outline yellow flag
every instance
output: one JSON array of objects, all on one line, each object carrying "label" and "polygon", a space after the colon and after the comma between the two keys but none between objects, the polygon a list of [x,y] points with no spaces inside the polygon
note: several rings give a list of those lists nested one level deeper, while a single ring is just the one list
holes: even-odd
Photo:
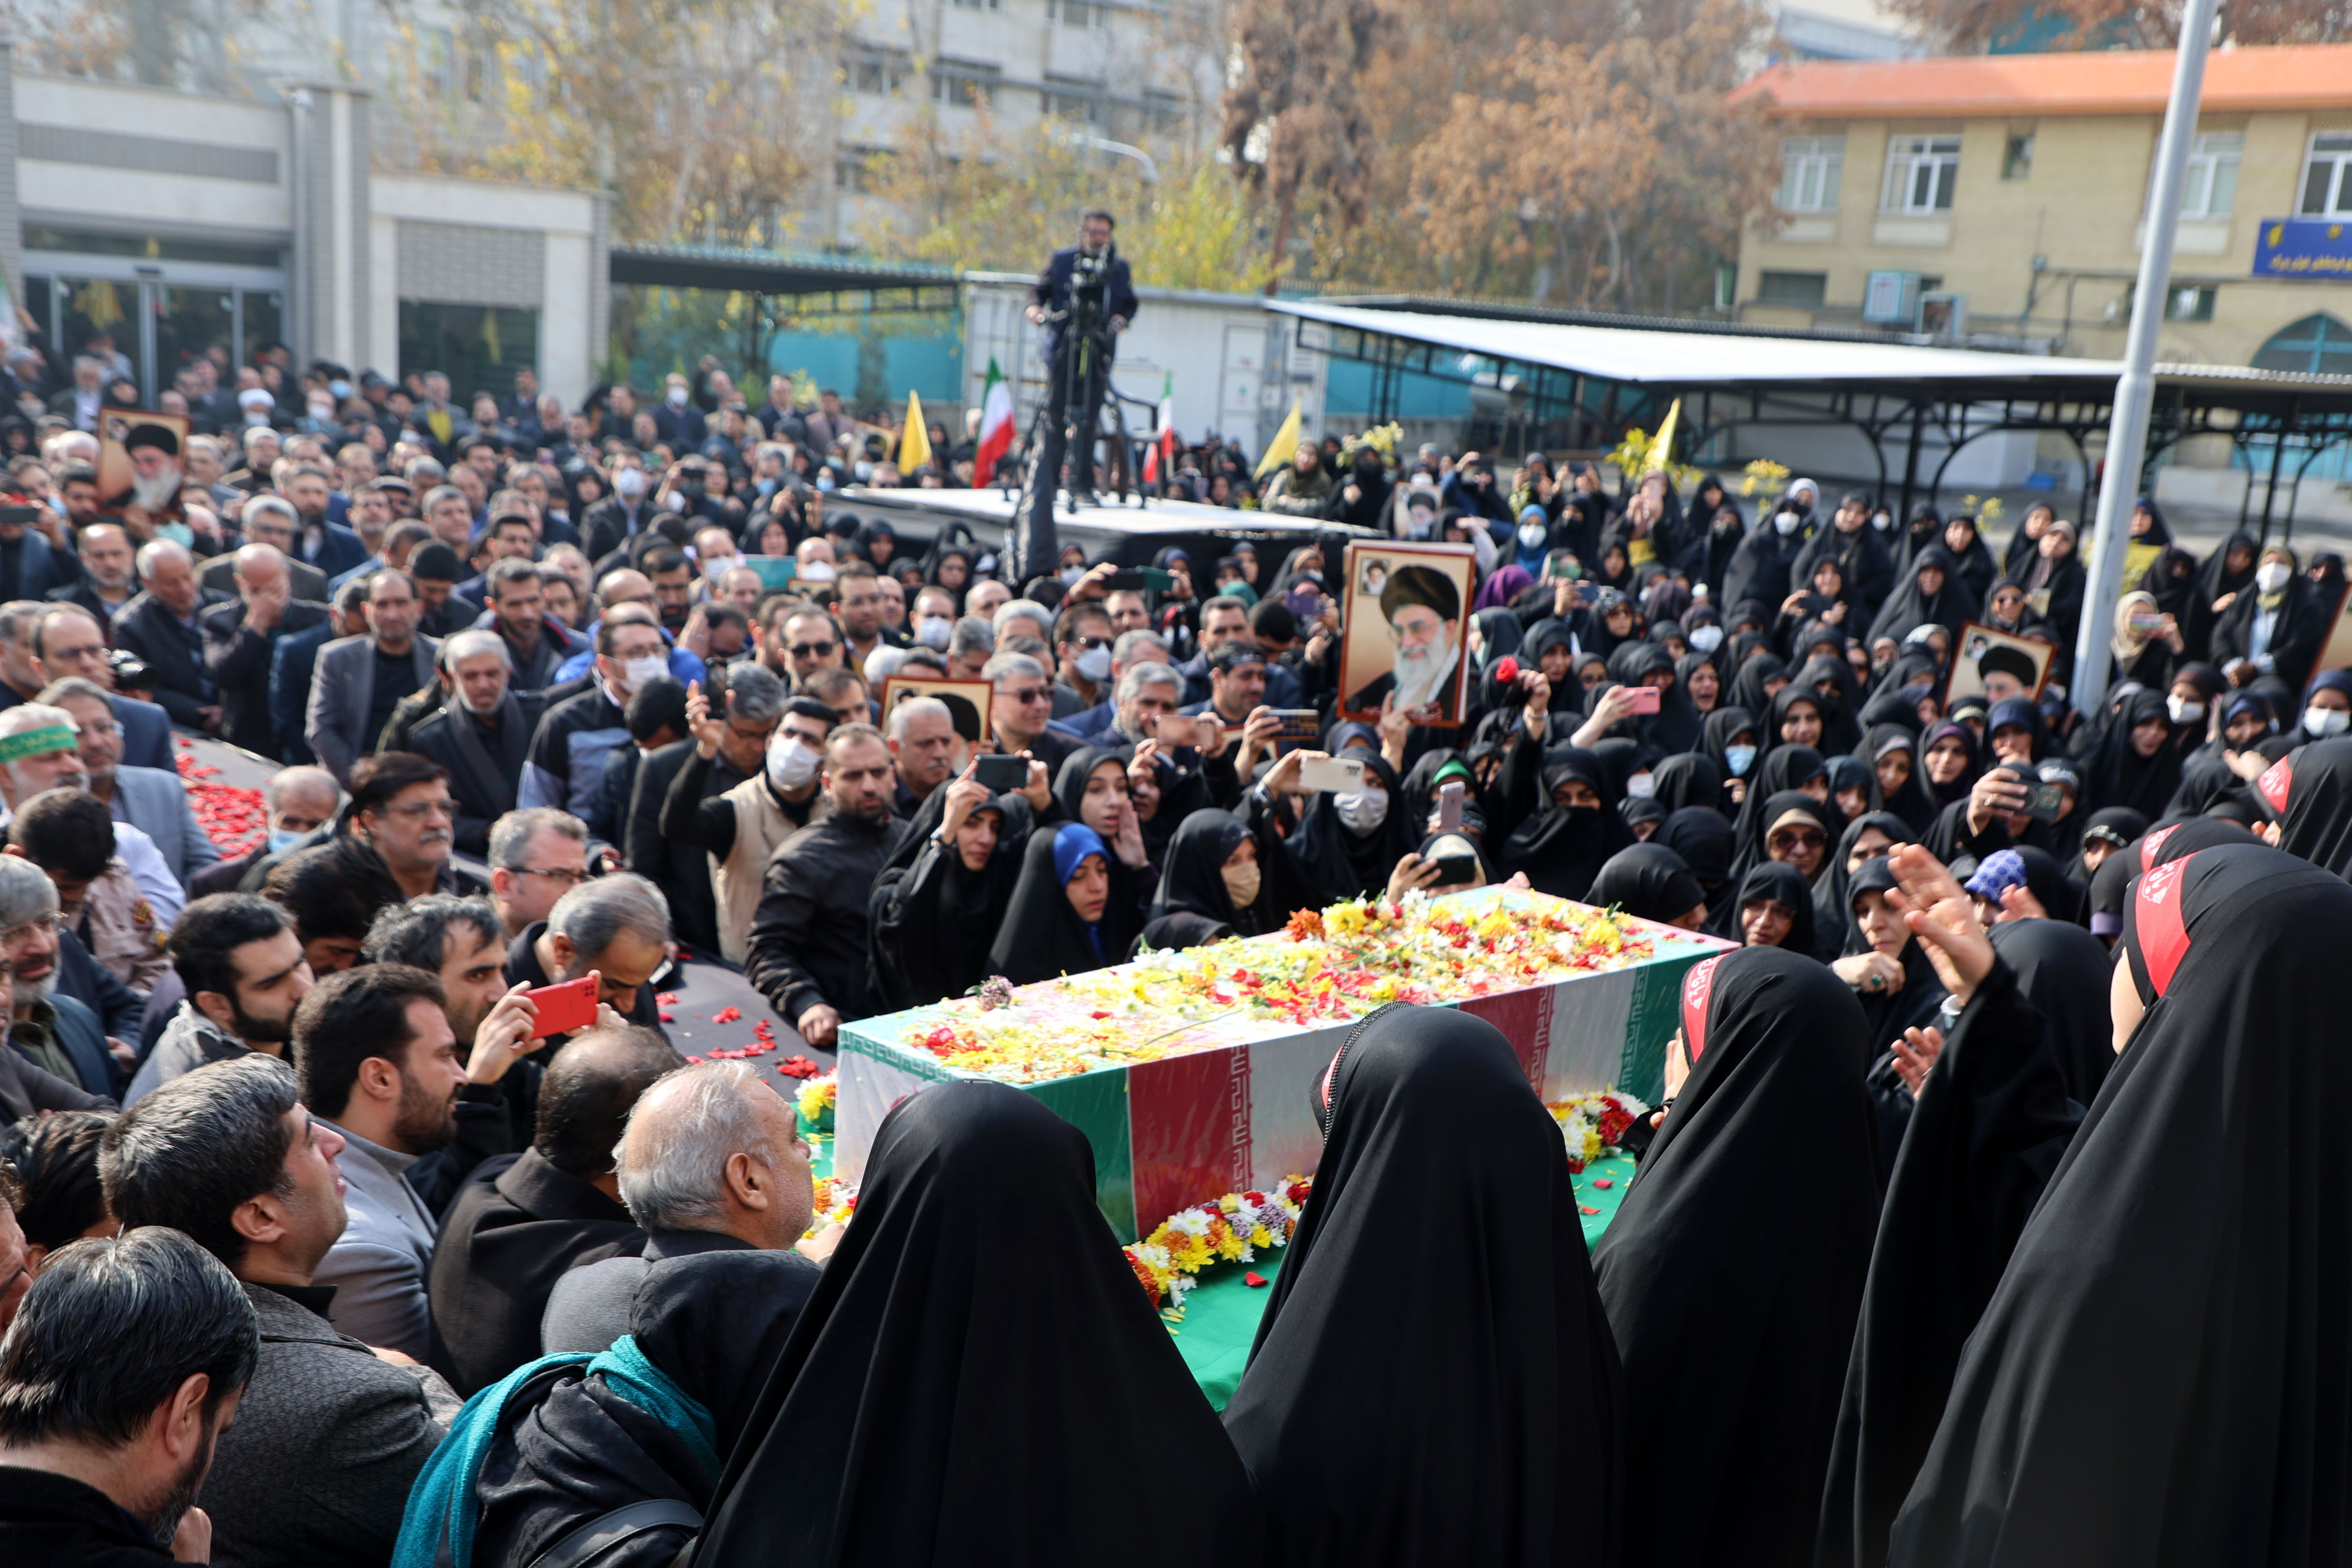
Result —
[{"label": "yellow flag", "polygon": [[1670,460],[1672,447],[1678,423],[1680,401],[1677,397],[1673,403],[1644,458],[1643,473],[1664,471]]},{"label": "yellow flag", "polygon": [[1260,479],[1289,462],[1295,455],[1302,431],[1302,412],[1300,403],[1295,399],[1291,411],[1268,445],[1255,470],[1254,477]]},{"label": "yellow flag", "polygon": [[918,395],[910,390],[905,427],[897,462],[902,475],[910,475],[916,468],[931,463],[933,457]]}]

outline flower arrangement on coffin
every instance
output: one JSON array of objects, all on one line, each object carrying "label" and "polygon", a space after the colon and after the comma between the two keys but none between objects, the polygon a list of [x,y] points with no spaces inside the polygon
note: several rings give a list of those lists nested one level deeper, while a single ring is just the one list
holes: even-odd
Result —
[{"label": "flower arrangement on coffin", "polygon": [[1210,1042],[1202,1032],[1233,1018],[1300,1027],[1349,1021],[1391,1001],[1425,1004],[1457,1001],[1609,970],[1654,955],[1653,937],[1618,914],[1549,900],[1534,908],[1501,900],[1466,902],[1412,894],[1400,902],[1361,899],[1295,913],[1281,937],[1180,951],[1146,951],[1132,963],[1022,989],[1010,1004],[967,998],[926,1012],[902,1040],[961,1069],[1015,1083],[1029,1083],[1183,1054]]},{"label": "flower arrangement on coffin", "polygon": [[803,1234],[803,1239],[813,1238],[833,1224],[847,1224],[857,1204],[856,1186],[842,1179],[834,1177],[821,1177],[814,1180],[811,1225]]},{"label": "flower arrangement on coffin", "polygon": [[1196,1274],[1215,1262],[1254,1262],[1259,1248],[1286,1247],[1296,1228],[1301,1209],[1312,1187],[1312,1177],[1293,1174],[1273,1192],[1244,1192],[1186,1208],[1164,1220],[1144,1241],[1123,1248],[1134,1274],[1156,1305],[1181,1306],[1185,1296],[1197,1285]]},{"label": "flower arrangement on coffin", "polygon": [[801,1119],[821,1133],[833,1131],[835,1108],[837,1096],[838,1068],[809,1079],[802,1086],[795,1100]]},{"label": "flower arrangement on coffin", "polygon": [[1633,1096],[1612,1089],[1545,1103],[1560,1128],[1571,1173],[1580,1173],[1589,1165],[1616,1152],[1620,1138],[1654,1109]]}]

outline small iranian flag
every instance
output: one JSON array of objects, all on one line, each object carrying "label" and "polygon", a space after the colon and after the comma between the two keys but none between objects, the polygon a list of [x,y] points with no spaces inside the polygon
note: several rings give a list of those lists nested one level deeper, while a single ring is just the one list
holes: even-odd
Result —
[{"label": "small iranian flag", "polygon": [[1003,378],[996,360],[992,355],[986,375],[972,482],[976,488],[993,484],[997,465],[1012,447],[1014,437],[1014,408],[1011,389]]},{"label": "small iranian flag", "polygon": [[1159,405],[1157,435],[1145,460],[1143,475],[1146,483],[1156,484],[1172,464],[1177,447],[1172,393],[1172,372],[1164,375],[1162,397]]}]

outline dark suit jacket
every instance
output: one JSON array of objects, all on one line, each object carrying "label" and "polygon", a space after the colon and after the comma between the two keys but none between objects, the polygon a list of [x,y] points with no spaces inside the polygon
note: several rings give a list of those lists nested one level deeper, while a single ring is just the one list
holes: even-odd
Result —
[{"label": "dark suit jacket", "polygon": [[[625,545],[633,533],[629,513],[618,496],[611,496],[590,506],[582,517],[580,528],[582,551],[593,563]],[[635,528],[641,531],[656,513],[648,485],[648,493],[638,500]]]},{"label": "dark suit jacket", "polygon": [[[170,610],[144,592],[131,601],[113,621],[110,635],[116,647],[139,655],[153,672],[150,689],[175,724],[200,727],[199,708],[214,701],[204,666]],[[199,626],[205,608],[224,602],[223,596],[200,589]]]},{"label": "dark suit jacket", "polygon": [[[373,752],[378,736],[362,733],[372,709],[376,646],[372,637],[362,635],[339,639],[321,647],[317,654],[303,731],[320,762],[340,780],[347,779],[353,762]],[[413,674],[407,691],[420,690],[435,681],[434,662],[440,643],[418,632],[412,641],[410,658]]]},{"label": "dark suit jacket", "polygon": [[115,695],[108,700],[124,736],[124,764],[170,771],[174,770],[170,718],[163,708],[152,702]]},{"label": "dark suit jacket", "polygon": [[460,1394],[467,1397],[539,1355],[541,1321],[555,1280],[572,1267],[640,1253],[646,1239],[622,1205],[586,1181],[556,1168],[533,1148],[518,1156],[492,1158],[477,1170],[453,1203],[437,1239],[428,1285],[440,1367]]},{"label": "dark suit jacket", "polygon": [[[306,554],[299,556],[331,578],[368,560],[372,553],[355,531],[329,522],[315,556]],[[307,536],[297,544],[298,551],[308,551],[310,543]]]},{"label": "dark suit jacket", "polygon": [[[625,858],[629,869],[655,881],[669,900],[674,937],[683,944],[703,953],[719,951],[716,903],[709,857],[704,850],[675,845],[661,830],[662,809],[673,783],[695,753],[696,743],[688,739],[645,754],[638,763],[625,833]],[[741,781],[741,775],[719,759],[708,771],[704,798],[714,796]]]},{"label": "dark suit jacket", "polygon": [[[1030,289],[1029,300],[1052,311],[1068,310],[1071,303],[1071,289],[1079,247],[1070,247],[1056,250]],[[1105,279],[1104,308],[1107,314],[1133,321],[1140,302],[1133,290],[1129,265],[1118,253],[1114,244]],[[1049,363],[1058,348],[1059,329],[1049,326],[1045,331],[1045,353]],[[1116,338],[1111,344],[1115,355]]]},{"label": "dark suit jacket", "polygon": [[[287,561],[290,586],[293,599],[323,603],[329,601],[331,591],[329,576],[315,567],[289,557]],[[205,563],[199,573],[199,580],[205,587],[226,596],[236,597],[235,560],[233,553],[217,557]]]},{"label": "dark suit jacket", "polygon": [[698,448],[707,437],[707,422],[702,413],[690,403],[682,409],[673,408],[666,401],[654,408],[653,415],[658,439],[667,444],[681,456],[691,450]]},{"label": "dark suit jacket", "polygon": [[72,553],[55,549],[38,531],[28,526],[23,531],[17,598],[43,599],[55,589],[67,586],[82,575],[79,561]]},{"label": "dark suit jacket", "polygon": [[278,756],[278,734],[271,716],[269,681],[273,650],[285,638],[327,621],[330,612],[325,604],[290,599],[277,626],[265,635],[246,626],[246,605],[235,599],[205,609],[198,617],[205,639],[205,663],[224,710],[222,739],[266,756]]},{"label": "dark suit jacket", "polygon": [[271,652],[268,682],[268,710],[273,731],[280,742],[277,756],[288,763],[310,763],[317,760],[305,732],[308,700],[319,651],[336,635],[331,618],[299,632],[288,635],[275,644]]},{"label": "dark suit jacket", "polygon": [[[88,1092],[77,1084],[59,1079],[41,1068],[14,1047],[0,1045],[0,1118],[9,1123],[47,1110],[115,1110],[112,1100]],[[531,1323],[535,1336],[538,1318],[534,1313]]]},{"label": "dark suit jacket", "polygon": [[71,584],[48,590],[45,597],[52,602],[83,608],[96,617],[102,629],[109,627],[115,611],[98,595],[95,583],[85,574]]}]

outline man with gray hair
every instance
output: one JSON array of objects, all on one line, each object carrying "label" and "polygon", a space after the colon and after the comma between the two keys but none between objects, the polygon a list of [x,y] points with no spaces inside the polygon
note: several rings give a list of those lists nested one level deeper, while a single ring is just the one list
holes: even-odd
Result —
[{"label": "man with gray hair", "polygon": [[[1158,739],[1158,722],[1177,714],[1181,702],[1183,678],[1166,663],[1144,663],[1132,666],[1121,673],[1116,690],[1113,720],[1106,728],[1085,738],[1085,743],[1093,746],[1131,746]],[[1218,725],[1213,714],[1203,714],[1212,729]],[[1164,742],[1159,748],[1163,754],[1171,750]]]},{"label": "man with gray hair", "polygon": [[231,581],[236,598],[205,610],[200,616],[206,668],[219,693],[223,710],[222,738],[262,755],[277,755],[280,741],[270,715],[268,685],[272,653],[282,638],[317,626],[329,616],[322,578],[315,596],[303,593],[291,575],[291,563],[278,548],[268,542],[248,542],[231,556]]},{"label": "man with gray hair", "polygon": [[1001,653],[989,659],[982,674],[993,687],[990,719],[993,751],[1002,754],[1025,754],[1045,764],[1050,780],[1064,761],[1080,748],[1076,739],[1052,731],[1048,727],[1053,710],[1052,683],[1044,664],[1024,653]]},{"label": "man with gray hair", "polygon": [[[24,703],[0,712],[0,801],[5,804],[5,820],[11,823],[18,807],[37,795],[54,788],[86,790],[90,780],[79,756],[79,726],[71,712],[42,703]],[[169,917],[176,915],[188,900],[184,889],[149,836],[132,824],[118,823],[116,849],[141,891]]]},{"label": "man with gray hair", "polygon": [[841,1226],[803,1241],[813,1211],[809,1146],[798,1134],[795,1112],[760,1070],[742,1061],[712,1061],[681,1067],[656,1082],[635,1105],[614,1156],[620,1197],[647,1238],[641,1255],[614,1258],[568,1272],[555,1286],[541,1321],[541,1353],[603,1351],[629,1330],[634,1297],[650,1266],[666,1259],[719,1251],[761,1251],[774,1255],[772,1288],[798,1310],[822,1276],[817,1265],[836,1245]]},{"label": "man with gray hair", "polygon": [[515,939],[533,924],[544,921],[558,899],[588,878],[587,825],[570,814],[554,807],[534,807],[509,812],[493,823],[488,837],[488,863],[491,868],[491,894],[508,940]]},{"label": "man with gray hair", "polygon": [[541,693],[519,694],[511,684],[511,658],[508,644],[496,631],[470,628],[454,634],[440,647],[437,679],[444,696],[441,710],[411,730],[407,747],[446,769],[456,806],[455,844],[460,853],[485,854],[491,823],[515,808],[517,785],[541,708]]},{"label": "man with gray hair", "polygon": [[932,794],[961,770],[970,749],[977,746],[979,716],[976,707],[959,696],[951,702],[934,696],[903,698],[887,714],[885,729],[898,780],[893,809],[897,816],[911,820]]},{"label": "man with gray hair", "polygon": [[[328,574],[295,555],[296,542],[301,532],[301,520],[294,507],[281,497],[265,494],[247,502],[237,521],[247,545],[264,545],[278,550],[285,563],[292,598],[322,605],[328,601],[332,586]],[[225,595],[236,594],[237,563],[235,553],[215,556],[203,564],[198,577],[205,588]]]},{"label": "man with gray hair", "polygon": [[133,1066],[145,1002],[98,963],[76,936],[58,921],[59,899],[54,881],[29,860],[16,855],[0,855],[0,965],[13,973],[7,1045],[38,1068],[95,1096],[120,1099]]},{"label": "man with gray hair", "polygon": [[140,548],[135,562],[145,590],[113,618],[110,634],[115,647],[139,657],[150,668],[147,689],[176,724],[217,732],[224,712],[217,690],[205,668],[201,613],[225,598],[204,589],[196,578],[194,557],[186,547],[169,540],[156,539]]},{"label": "man with gray hair", "polygon": [[[528,926],[509,945],[506,967],[506,984],[539,987],[597,974],[599,1004],[618,1016],[614,1021],[643,1026],[666,1039],[653,988],[646,983],[664,963],[670,933],[667,904],[657,888],[642,876],[622,872],[582,882],[556,900],[545,921]],[[550,1036],[550,1049],[570,1036]]]},{"label": "man with gray hair", "polygon": [[994,653],[996,643],[994,629],[987,618],[975,616],[965,616],[955,622],[951,630],[947,654],[949,677],[955,679],[976,680],[982,678],[982,670]]},{"label": "man with gray hair", "polygon": [[88,679],[70,678],[51,682],[35,700],[68,711],[79,727],[79,755],[88,777],[87,789],[102,803],[114,821],[137,827],[152,840],[175,880],[184,888],[194,875],[219,861],[219,851],[194,815],[193,799],[177,773],[127,765],[123,761],[124,739],[106,691]]}]

